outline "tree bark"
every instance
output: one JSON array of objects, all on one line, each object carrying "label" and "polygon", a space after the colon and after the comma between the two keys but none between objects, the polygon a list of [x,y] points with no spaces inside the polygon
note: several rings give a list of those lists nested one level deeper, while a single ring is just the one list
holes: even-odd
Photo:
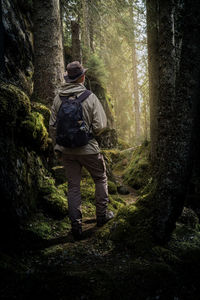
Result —
[{"label": "tree bark", "polygon": [[83,52],[83,64],[87,59],[87,53],[90,52],[90,45],[89,28],[89,13],[88,0],[82,0],[82,34]]},{"label": "tree bark", "polygon": [[139,142],[140,136],[141,136],[140,123],[140,109],[139,94],[138,85],[137,66],[137,59],[135,43],[135,28],[133,12],[133,4],[131,1],[130,10],[130,18],[132,30],[132,45],[131,43],[132,51],[132,72],[133,86],[134,104],[135,124],[135,139],[136,143]]},{"label": "tree bark", "polygon": [[160,88],[165,90],[160,91],[159,112],[159,116],[158,127],[159,131],[158,140],[159,169],[156,176],[157,184],[156,194],[154,198],[155,216],[155,235],[157,240],[161,242],[168,240],[175,226],[175,222],[180,215],[182,211],[186,194],[188,182],[191,175],[192,167],[191,160],[193,144],[194,123],[197,118],[197,108],[199,99],[200,57],[200,37],[199,33],[200,27],[200,3],[196,0],[185,0],[184,21],[183,39],[179,72],[175,81],[174,73],[173,42],[171,46],[166,43],[164,51],[164,41],[171,40],[173,29],[173,22],[169,21],[173,14],[173,1],[160,1],[160,37],[161,41],[160,46],[160,54],[162,54],[162,68],[160,84]]},{"label": "tree bark", "polygon": [[75,21],[71,21],[71,25],[72,39],[72,57],[73,61],[79,61],[81,64],[81,50],[80,37],[79,39],[80,33],[80,28],[79,23]]},{"label": "tree bark", "polygon": [[157,114],[158,101],[159,95],[158,91],[159,83],[159,77],[158,44],[158,18],[159,8],[157,0],[146,0],[147,10],[147,30],[148,52],[148,61],[149,83],[149,91],[150,113],[150,128],[151,150],[151,159],[153,163],[156,161],[157,155],[157,137],[158,133]]},{"label": "tree bark", "polygon": [[35,60],[34,85],[34,97],[39,98],[41,101],[50,106],[52,102],[55,95],[56,90],[63,80],[64,64],[63,54],[62,35],[61,27],[60,10],[60,0],[46,0],[42,1],[38,0],[34,0],[34,38]]}]

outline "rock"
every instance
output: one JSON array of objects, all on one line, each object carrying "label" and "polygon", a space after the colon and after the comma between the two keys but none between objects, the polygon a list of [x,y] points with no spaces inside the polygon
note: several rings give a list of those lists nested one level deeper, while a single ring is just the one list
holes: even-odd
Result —
[{"label": "rock", "polygon": [[130,193],[127,187],[123,186],[121,186],[117,187],[117,189],[118,193],[122,195],[126,195]]},{"label": "rock", "polygon": [[5,59],[5,76],[11,82],[16,82],[19,87],[21,87],[29,96],[32,92],[33,86],[32,80],[33,70],[33,36],[32,29],[33,26],[31,18],[31,7],[26,7],[21,7],[18,2],[23,2],[21,1],[14,1],[8,0],[2,2],[2,18],[4,29],[4,35],[6,43],[5,51],[4,55]]}]

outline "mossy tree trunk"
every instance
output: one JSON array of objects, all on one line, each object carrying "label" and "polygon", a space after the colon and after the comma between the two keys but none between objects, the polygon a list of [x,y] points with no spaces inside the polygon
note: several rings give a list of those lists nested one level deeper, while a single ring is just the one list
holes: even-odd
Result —
[{"label": "mossy tree trunk", "polygon": [[38,0],[34,0],[34,15],[33,13],[34,21],[34,38],[35,60],[34,85],[34,97],[41,99],[45,104],[51,105],[53,99],[57,88],[63,80],[64,66],[63,52],[61,23],[60,12],[60,1],[56,0],[46,0],[42,1]]},{"label": "mossy tree trunk", "polygon": [[[161,242],[168,240],[175,226],[175,222],[180,215],[182,211],[187,190],[187,186],[192,170],[191,159],[193,144],[194,121],[198,118],[196,108],[198,103],[199,95],[200,61],[200,37],[198,33],[200,29],[200,3],[196,0],[188,1],[184,1],[184,15],[182,16],[183,32],[183,37],[181,54],[178,73],[175,69],[176,64],[174,52],[174,31],[173,14],[174,10],[173,1],[165,1],[161,0],[159,4],[160,10],[159,33],[160,41],[159,45],[160,63],[160,93],[158,109],[159,116],[158,123],[158,145],[157,154],[159,158],[158,162],[158,170],[156,176],[157,185],[152,205],[154,205],[154,234],[157,240]],[[175,76],[176,72],[177,78]]]}]

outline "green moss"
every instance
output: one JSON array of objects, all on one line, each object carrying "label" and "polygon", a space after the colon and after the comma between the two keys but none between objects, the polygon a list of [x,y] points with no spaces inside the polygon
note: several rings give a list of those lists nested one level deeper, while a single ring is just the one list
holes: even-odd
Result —
[{"label": "green moss", "polygon": [[86,178],[82,180],[81,185],[81,195],[83,203],[85,202],[83,201],[89,201],[94,203],[95,195],[95,185],[93,181],[94,180],[88,179],[90,178]]},{"label": "green moss", "polygon": [[40,189],[40,193],[44,195],[41,197],[41,201],[40,204],[44,210],[52,216],[56,218],[61,218],[67,215],[68,213],[68,204],[66,195],[67,191],[67,189],[66,185],[61,185],[56,188],[54,184],[54,180],[51,178],[47,178],[49,179],[44,180],[44,182]]},{"label": "green moss", "polygon": [[48,133],[46,128],[44,125],[44,119],[42,115],[40,113],[36,112],[32,112],[26,117],[24,121],[21,122],[21,131],[23,132],[24,138],[28,145],[40,150],[45,150],[48,146]]},{"label": "green moss", "polygon": [[7,84],[1,83],[0,90],[0,121],[5,125],[11,127],[16,126],[16,123],[18,123],[22,120],[29,114],[31,109],[30,102],[30,101],[27,95],[21,90],[15,86],[11,84]]},{"label": "green moss", "polygon": [[53,193],[54,192],[56,192],[55,181],[53,178],[44,174],[44,175],[40,177],[38,182],[39,192],[41,196],[42,196]]},{"label": "green moss", "polygon": [[117,201],[120,199],[118,198],[114,198],[113,196],[115,195],[112,195],[112,197],[109,195],[109,199],[108,210],[113,210],[111,211],[116,212],[125,205],[124,204],[122,201]]},{"label": "green moss", "polygon": [[44,120],[44,124],[47,129],[49,126],[50,113],[50,109],[48,107],[41,103],[37,102],[31,102],[31,107],[33,112],[37,112],[41,114],[43,116]]},{"label": "green moss", "polygon": [[32,233],[36,240],[47,239],[52,239],[59,236],[66,235],[66,232],[69,231],[70,225],[69,219],[70,218],[66,217],[60,220],[56,220],[47,216],[40,212],[40,213],[35,214],[29,221],[26,225],[25,229],[27,233],[28,232]]},{"label": "green moss", "polygon": [[147,144],[143,144],[143,145],[138,147],[133,153],[131,161],[124,173],[124,182],[136,189],[140,189],[145,187],[147,185],[148,181],[151,176],[151,168],[149,158],[150,148],[150,144],[146,145]]},{"label": "green moss", "polygon": [[49,224],[45,222],[38,222],[34,224],[31,224],[32,229],[31,231],[41,238],[49,238],[51,233],[51,228]]},{"label": "green moss", "polygon": [[111,194],[117,194],[117,187],[115,183],[113,182],[108,180],[108,192]]},{"label": "green moss", "polygon": [[125,200],[117,194],[116,195],[114,194],[113,193],[112,198],[113,200],[124,205],[126,205],[126,200]]},{"label": "green moss", "polygon": [[134,249],[135,253],[141,252],[146,250],[150,248],[154,245],[153,232],[153,220],[152,207],[150,206],[151,200],[154,195],[156,185],[154,184],[152,188],[148,194],[141,196],[139,200],[134,204],[126,206],[122,206],[118,211],[116,216],[109,225],[109,237],[118,247],[123,244],[123,246],[127,246],[129,248]]}]

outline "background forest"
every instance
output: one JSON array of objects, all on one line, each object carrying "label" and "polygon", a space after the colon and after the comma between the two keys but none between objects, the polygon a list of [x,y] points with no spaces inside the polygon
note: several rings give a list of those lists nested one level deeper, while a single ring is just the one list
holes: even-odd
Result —
[{"label": "background forest", "polygon": [[[95,89],[96,82],[99,82],[106,90],[109,103],[113,113],[114,121],[114,126],[117,130],[118,136],[131,145],[136,145],[149,137],[149,115],[148,92],[147,57],[147,46],[145,4],[141,1],[83,1],[69,2],[64,4],[64,8],[63,12],[64,20],[64,45],[66,61],[77,60],[81,60],[89,68],[88,77],[88,86]],[[67,14],[68,18],[64,18]]]},{"label": "background forest", "polygon": [[[89,69],[87,75],[87,88],[94,90],[101,99],[105,98],[111,114],[109,117],[110,125],[116,129],[118,136],[131,145],[136,145],[149,137],[148,75],[147,74],[147,48],[145,7],[143,1],[61,1],[62,34],[65,66],[72,61],[77,60],[83,63],[83,65]],[[37,7],[38,14],[42,16],[43,12],[42,7]],[[39,27],[37,36],[39,40],[41,32]],[[59,38],[55,35],[55,41]],[[52,42],[52,36],[49,42]],[[41,63],[39,67],[41,70]]]},{"label": "background forest", "polygon": [[[199,157],[200,111],[199,91],[200,81],[200,2],[196,0],[94,0],[28,0],[0,0],[0,189],[1,193],[0,212],[0,270],[2,279],[0,283],[0,299],[7,299],[94,299],[175,300],[199,300],[200,288],[199,282],[200,258],[200,161]],[[84,239],[75,243],[70,232],[67,198],[68,187],[62,164],[54,156],[53,145],[48,133],[48,126],[52,101],[63,81],[63,76],[67,63],[79,59],[87,69],[86,86],[96,94],[102,103],[108,119],[108,129],[98,139],[107,167],[109,198],[109,207],[115,214],[115,218],[100,229],[96,228],[95,211],[95,187],[90,175],[84,170],[81,185]]]}]

